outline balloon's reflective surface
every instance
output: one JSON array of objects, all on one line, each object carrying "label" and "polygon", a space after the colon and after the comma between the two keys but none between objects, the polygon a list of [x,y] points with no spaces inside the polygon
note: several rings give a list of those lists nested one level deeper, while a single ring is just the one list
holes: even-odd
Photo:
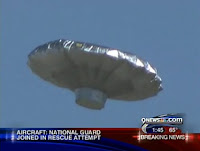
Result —
[{"label": "balloon's reflective surface", "polygon": [[33,72],[43,79],[60,87],[67,88],[76,93],[76,103],[82,106],[93,109],[99,109],[103,108],[107,98],[132,101],[137,100],[141,100],[155,95],[162,89],[161,82],[161,78],[157,75],[157,70],[148,63],[131,54],[123,52],[119,50],[101,46],[88,43],[79,42],[61,39],[47,43],[36,48],[29,54],[28,64]]}]

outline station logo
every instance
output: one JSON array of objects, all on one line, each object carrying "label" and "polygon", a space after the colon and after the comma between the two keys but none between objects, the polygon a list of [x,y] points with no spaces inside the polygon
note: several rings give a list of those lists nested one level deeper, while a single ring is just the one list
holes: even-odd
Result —
[{"label": "station logo", "polygon": [[182,133],[181,128],[183,124],[183,114],[165,114],[157,116],[148,118],[146,117],[141,118],[142,125],[141,128],[143,134],[140,134],[139,136],[139,140],[186,140],[186,136]]},{"label": "station logo", "polygon": [[165,115],[161,115],[150,118],[141,118],[142,123],[143,123],[141,128],[144,133],[162,133],[166,132],[166,128],[168,128],[170,132],[174,132],[179,129],[180,129],[180,128],[183,123],[183,119],[182,114],[163,114]]}]

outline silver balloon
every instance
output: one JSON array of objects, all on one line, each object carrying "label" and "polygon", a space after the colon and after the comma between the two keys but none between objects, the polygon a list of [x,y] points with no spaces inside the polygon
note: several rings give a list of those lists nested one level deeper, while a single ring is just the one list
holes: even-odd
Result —
[{"label": "silver balloon", "polygon": [[88,43],[79,42],[61,39],[47,43],[36,48],[29,54],[28,64],[32,71],[33,72],[43,79],[60,87],[67,88],[75,92],[76,98],[76,103],[82,106],[93,109],[99,109],[103,108],[107,98],[114,99],[131,101],[144,99],[155,95],[162,89],[161,84],[161,78],[157,75],[157,71],[148,63],[131,54],[120,51],[119,50],[101,46]]}]

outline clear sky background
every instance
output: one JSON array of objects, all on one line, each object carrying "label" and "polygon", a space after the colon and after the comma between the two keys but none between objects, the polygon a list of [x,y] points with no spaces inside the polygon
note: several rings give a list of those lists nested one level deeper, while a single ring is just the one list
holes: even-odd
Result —
[{"label": "clear sky background", "polygon": [[[166,1],[156,0],[71,0],[1,0],[0,47],[1,51],[0,70],[1,101],[0,112],[0,127],[141,127],[141,117],[151,117],[168,113],[185,113],[186,117],[185,122],[185,128],[191,132],[200,132],[200,84],[199,80],[200,70],[199,66],[200,62],[200,1],[196,0],[170,0]],[[93,43],[108,46],[130,52],[148,61],[157,68],[159,74],[163,81],[163,90],[157,96],[142,101],[130,102],[112,100],[108,100],[104,109],[100,110],[91,110],[78,106],[75,102],[75,97],[73,92],[55,86],[42,80],[31,72],[27,65],[27,55],[37,46],[50,41],[59,39],[60,38],[75,40]]]}]

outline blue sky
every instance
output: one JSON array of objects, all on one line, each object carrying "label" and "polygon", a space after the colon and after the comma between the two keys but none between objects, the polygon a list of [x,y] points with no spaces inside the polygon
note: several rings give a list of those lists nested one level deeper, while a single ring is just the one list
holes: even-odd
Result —
[{"label": "blue sky", "polygon": [[[0,127],[141,127],[141,117],[150,117],[168,113],[185,113],[186,116],[184,126],[190,132],[200,132],[200,122],[199,118],[200,112],[200,93],[199,76],[200,70],[199,65],[200,61],[200,2],[196,0],[186,1],[187,0],[178,1],[170,0],[166,1],[154,0],[148,1],[124,0],[103,0],[99,1],[89,0],[33,0],[1,0],[1,22],[0,31],[1,38],[0,51],[1,49],[0,68],[1,103],[0,110]],[[27,56],[33,49],[39,45],[49,41],[58,39],[60,38],[69,39],[93,43],[108,46],[130,52],[148,61],[157,68],[159,74],[163,81],[163,88],[165,89],[156,96],[142,101],[132,102],[128,102],[112,100],[108,100],[104,109],[99,111],[91,110],[78,106],[75,102],[75,97],[73,92],[55,86],[42,80],[31,72],[27,65]]]}]

